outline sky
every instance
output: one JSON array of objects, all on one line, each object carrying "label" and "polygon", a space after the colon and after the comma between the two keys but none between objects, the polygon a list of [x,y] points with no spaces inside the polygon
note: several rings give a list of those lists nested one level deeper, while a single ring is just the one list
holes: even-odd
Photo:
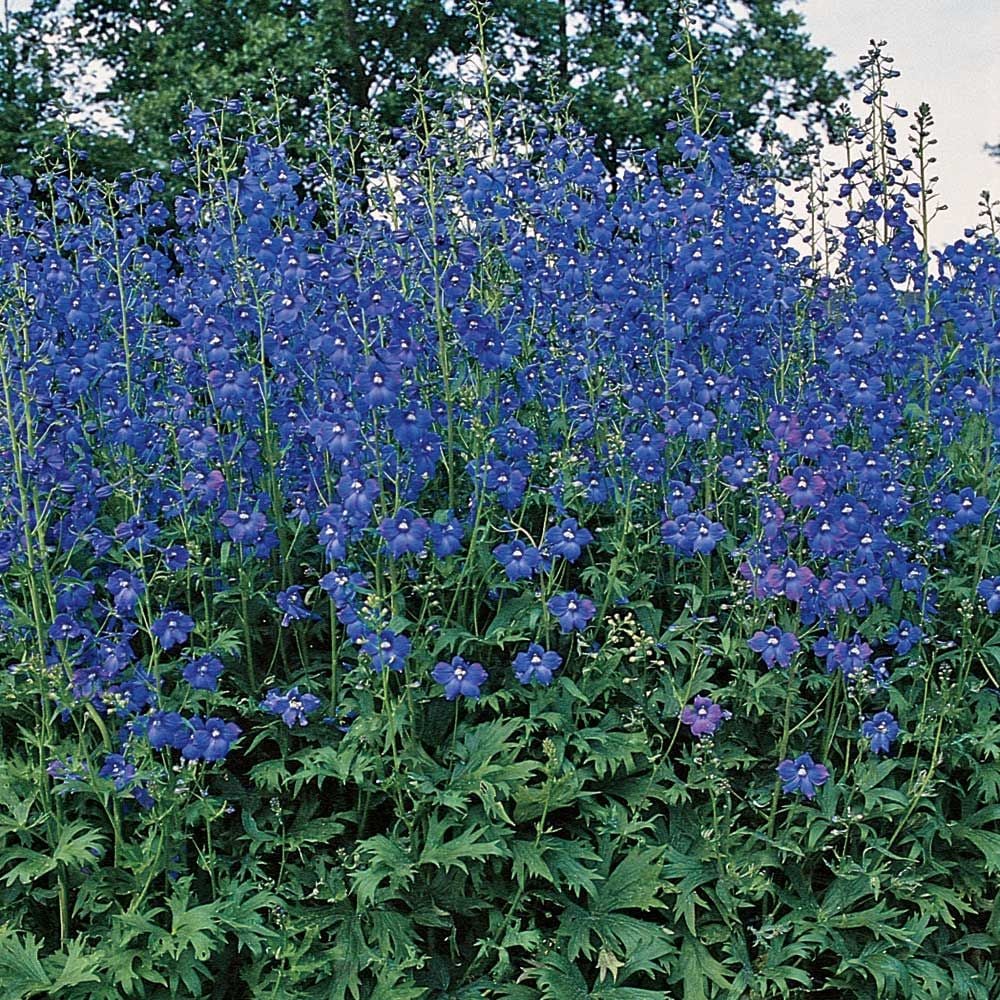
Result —
[{"label": "sky", "polygon": [[[853,67],[873,39],[888,41],[885,51],[894,58],[893,68],[902,74],[890,83],[890,101],[912,111],[924,100],[929,104],[936,124],[932,134],[939,140],[933,151],[939,161],[933,166],[940,179],[935,187],[950,210],[938,216],[932,227],[931,241],[938,246],[961,237],[964,229],[976,223],[980,191],[989,189],[995,199],[1000,197],[1000,159],[992,158],[983,149],[984,142],[1000,143],[1000,0],[798,0],[796,6],[814,43],[832,51],[831,67],[843,73]],[[859,94],[853,109],[862,114]]]}]

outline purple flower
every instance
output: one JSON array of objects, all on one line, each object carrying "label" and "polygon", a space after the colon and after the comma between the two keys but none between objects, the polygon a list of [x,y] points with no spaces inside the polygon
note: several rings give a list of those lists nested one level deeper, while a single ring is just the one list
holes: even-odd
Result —
[{"label": "purple flower", "polygon": [[186,721],[178,712],[167,712],[157,711],[149,719],[146,729],[146,737],[150,745],[155,749],[163,749],[169,746],[179,750],[184,747],[188,740],[190,732]]},{"label": "purple flower", "polygon": [[224,758],[242,731],[235,723],[227,723],[216,717],[212,717],[203,722],[200,718],[195,717],[190,720],[191,730],[189,737],[181,752],[182,757],[187,760],[219,761]]},{"label": "purple flower", "polygon": [[444,686],[446,699],[450,701],[461,695],[468,698],[476,699],[480,697],[480,687],[487,680],[488,674],[480,663],[469,663],[460,656],[454,656],[450,663],[438,662],[432,673],[433,679]]},{"label": "purple flower", "polygon": [[218,678],[224,669],[224,665],[216,656],[206,655],[193,660],[186,665],[182,674],[183,678],[195,689],[213,691],[217,690]]},{"label": "purple flower", "polygon": [[794,760],[786,759],[777,766],[776,770],[783,783],[782,788],[787,793],[799,792],[810,800],[815,797],[816,789],[827,781],[829,777],[829,771],[825,766],[815,763],[810,754],[803,754]]},{"label": "purple flower", "polygon": [[219,518],[219,522],[228,529],[231,540],[237,543],[255,544],[267,528],[268,524],[266,516],[258,511],[242,511],[226,510]]},{"label": "purple flower", "polygon": [[436,558],[445,559],[461,550],[463,535],[463,530],[461,525],[455,517],[451,516],[444,524],[431,523],[430,530],[432,547]]},{"label": "purple flower", "polygon": [[131,789],[131,795],[142,809],[151,809],[155,804],[155,800],[144,785],[138,784]]},{"label": "purple flower", "polygon": [[68,614],[58,614],[49,629],[49,637],[56,641],[66,641],[84,636],[84,631],[80,625]]},{"label": "purple flower", "polygon": [[898,735],[900,728],[893,715],[885,710],[875,714],[873,718],[864,721],[861,728],[863,736],[871,741],[871,749],[873,753],[889,753],[892,743]]},{"label": "purple flower", "polygon": [[567,633],[577,630],[583,630],[596,613],[596,607],[590,599],[581,596],[574,591],[551,597],[547,605],[548,610],[557,618],[562,632]]},{"label": "purple flower", "polygon": [[894,646],[897,655],[905,655],[923,640],[923,631],[917,626],[905,619],[889,631],[885,638],[886,643]]},{"label": "purple flower", "polygon": [[113,598],[116,613],[120,615],[128,615],[133,612],[144,589],[144,583],[126,571],[119,570],[111,573],[109,577],[107,587]]},{"label": "purple flower", "polygon": [[538,549],[518,541],[498,545],[492,550],[495,557],[503,566],[509,580],[529,579],[542,563],[542,555]]},{"label": "purple flower", "polygon": [[365,587],[367,582],[364,576],[345,567],[339,567],[320,578],[319,585],[330,597],[339,609],[350,602],[359,588]]},{"label": "purple flower", "polygon": [[114,532],[115,538],[124,543],[123,547],[128,551],[141,550],[146,542],[149,542],[158,535],[159,530],[155,524],[147,521],[135,515],[127,521],[116,525]]},{"label": "purple flower", "polygon": [[949,541],[952,535],[958,526],[956,521],[952,518],[941,516],[936,516],[929,521],[927,527],[927,535],[933,542],[939,545],[943,545]]},{"label": "purple flower", "polygon": [[393,558],[399,558],[406,553],[416,553],[422,550],[429,533],[429,527],[426,520],[418,517],[409,508],[401,508],[394,516],[385,518],[379,525],[379,530]]},{"label": "purple flower", "polygon": [[161,551],[165,566],[172,571],[176,571],[184,568],[190,562],[190,554],[186,548],[180,545],[172,545],[165,548]]},{"label": "purple flower", "polygon": [[152,630],[164,650],[168,650],[172,648],[183,644],[194,627],[194,621],[188,615],[175,611],[167,611],[153,623]]},{"label": "purple flower", "polygon": [[954,514],[954,521],[959,526],[973,525],[981,522],[989,510],[990,505],[988,500],[984,497],[976,495],[972,488],[964,488],[957,494],[952,494],[945,498],[944,503],[945,508]]},{"label": "purple flower", "polygon": [[105,761],[98,773],[99,777],[112,780],[116,791],[122,791],[135,776],[136,772],[135,766],[125,760],[122,754],[110,754],[106,756]]},{"label": "purple flower", "polygon": [[355,385],[358,391],[365,394],[367,401],[373,406],[389,405],[395,402],[402,382],[399,366],[376,359],[369,363],[368,367],[357,376]]},{"label": "purple flower", "polygon": [[49,762],[46,768],[46,773],[55,780],[73,783],[82,781],[88,770],[88,764],[84,761],[78,764],[74,762],[72,755],[68,755],[65,760],[55,759]]},{"label": "purple flower", "polygon": [[360,474],[343,474],[338,485],[338,492],[345,510],[349,516],[364,524],[373,509],[375,501],[379,494],[379,487],[377,481],[371,478],[365,478]]},{"label": "purple flower", "polygon": [[544,685],[549,685],[553,678],[554,672],[561,666],[562,660],[560,654],[554,651],[546,651],[540,644],[532,643],[527,650],[518,654],[513,661],[513,666],[516,678],[521,684],[528,684],[535,680]]},{"label": "purple flower", "polygon": [[283,613],[283,617],[281,621],[281,627],[287,627],[293,620],[307,620],[311,618],[312,614],[305,605],[303,597],[304,588],[300,585],[293,585],[276,595],[276,604]]},{"label": "purple flower", "polygon": [[772,669],[776,666],[786,668],[790,665],[793,654],[800,648],[797,637],[792,633],[783,631],[777,627],[771,627],[764,631],[758,630],[748,642],[749,648],[761,655],[768,669]]},{"label": "purple flower", "polygon": [[310,693],[300,693],[296,686],[289,689],[287,693],[283,694],[276,688],[269,690],[266,697],[260,704],[260,709],[273,714],[279,715],[288,727],[292,728],[297,724],[305,727],[308,723],[307,715],[320,706],[320,699]]},{"label": "purple flower", "polygon": [[780,567],[775,565],[770,567],[765,571],[762,582],[773,595],[784,594],[788,600],[796,603],[802,601],[808,591],[813,587],[816,578],[812,571],[806,567],[797,565],[792,559],[786,559]]},{"label": "purple flower", "polygon": [[712,735],[723,721],[732,718],[731,712],[724,710],[709,698],[701,696],[696,696],[692,705],[686,706],[681,715],[681,722],[690,727],[692,735],[700,737],[704,735]]},{"label": "purple flower", "polygon": [[377,635],[371,635],[362,647],[362,651],[370,657],[372,669],[379,673],[386,668],[398,671],[402,671],[411,648],[410,640],[404,635],[399,635],[390,629],[384,629]]},{"label": "purple flower", "polygon": [[713,551],[726,533],[724,526],[720,523],[711,521],[702,514],[698,514],[685,525],[685,541],[692,554],[707,554]]},{"label": "purple flower", "polygon": [[488,492],[493,495],[504,509],[509,511],[515,509],[519,504],[526,490],[528,481],[526,473],[519,468],[501,460],[487,463],[485,484]]},{"label": "purple flower", "polygon": [[995,614],[1000,612],[1000,576],[982,580],[977,587],[977,593],[986,601],[987,609],[990,614]]},{"label": "purple flower", "polygon": [[545,533],[545,541],[553,555],[560,556],[573,563],[581,555],[583,547],[593,540],[593,535],[585,528],[578,527],[577,521],[571,517],[563,520],[559,526],[551,528]]},{"label": "purple flower", "polygon": [[826,482],[823,477],[804,466],[799,466],[791,475],[783,477],[780,482],[780,488],[789,498],[793,507],[800,509],[806,507],[816,506],[823,497],[826,487]]}]

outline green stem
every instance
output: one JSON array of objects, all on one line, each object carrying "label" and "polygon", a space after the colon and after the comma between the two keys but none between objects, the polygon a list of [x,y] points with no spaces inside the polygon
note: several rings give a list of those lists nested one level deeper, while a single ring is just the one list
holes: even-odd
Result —
[{"label": "green stem", "polygon": [[[789,670],[788,685],[784,708],[782,733],[777,756],[779,761],[783,761],[786,756],[790,735],[789,726],[793,699],[795,692],[795,682],[797,671],[797,660],[794,660]],[[773,837],[781,788],[781,780],[778,776],[774,782],[766,829],[766,835],[769,840]]]}]

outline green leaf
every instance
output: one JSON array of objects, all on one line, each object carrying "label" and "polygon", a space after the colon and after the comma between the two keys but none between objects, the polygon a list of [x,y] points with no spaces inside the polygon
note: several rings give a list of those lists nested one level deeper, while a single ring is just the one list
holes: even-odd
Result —
[{"label": "green leaf", "polygon": [[54,858],[44,855],[39,852],[26,847],[14,847],[4,851],[2,858],[4,863],[21,858],[20,862],[4,875],[3,882],[9,886],[16,882],[24,884],[30,884],[43,875],[55,869],[57,864]]},{"label": "green leaf", "polygon": [[492,644],[523,642],[533,637],[541,616],[541,606],[537,598],[532,594],[523,594],[503,603],[483,636],[483,641]]},{"label": "green leaf", "polygon": [[953,833],[956,838],[965,840],[972,844],[982,852],[986,860],[985,869],[991,874],[997,874],[1000,870],[1000,834],[980,829],[972,829],[962,823],[954,828]]},{"label": "green leaf", "polygon": [[542,841],[538,843],[528,840],[518,839],[510,842],[509,847],[513,861],[513,871],[519,885],[523,885],[527,877],[540,878],[553,884],[555,880],[552,872],[544,858],[548,846]]},{"label": "green leaf", "polygon": [[616,910],[663,908],[666,904],[658,898],[662,867],[663,848],[650,848],[627,855],[610,874],[599,890],[593,906],[594,911],[605,915]]},{"label": "green leaf", "polygon": [[104,852],[105,836],[82,821],[75,821],[65,825],[62,829],[53,856],[55,861],[69,865],[80,866],[93,864],[96,857],[100,857]]},{"label": "green leaf", "polygon": [[12,931],[0,930],[0,985],[3,989],[3,1000],[19,1000],[50,989],[52,984],[38,957],[42,942],[29,932],[22,937]]},{"label": "green leaf", "polygon": [[631,606],[636,619],[647,635],[654,639],[660,639],[662,632],[663,611],[659,608],[655,608],[648,604],[634,602]]},{"label": "green leaf", "polygon": [[203,904],[188,909],[189,888],[180,882],[175,888],[175,892],[167,901],[171,916],[171,926],[169,937],[161,945],[163,951],[177,961],[189,948],[200,962],[211,957],[214,942],[223,935],[214,904]]},{"label": "green leaf", "polygon": [[426,844],[419,858],[419,865],[431,865],[447,870],[456,866],[468,875],[467,861],[480,861],[489,856],[506,856],[509,852],[496,841],[483,840],[486,831],[482,827],[473,826],[448,840],[443,839],[445,833],[455,825],[454,821],[432,817],[429,825]]},{"label": "green leaf", "polygon": [[[365,906],[375,903],[377,896],[390,899],[411,883],[416,866],[409,853],[401,846],[383,835],[376,835],[358,844],[359,856],[369,859],[367,865],[351,874],[359,904]],[[385,890],[378,892],[384,883],[388,883],[388,896]]]},{"label": "green leaf", "polygon": [[86,983],[102,982],[105,955],[101,952],[97,952],[81,938],[75,938],[67,942],[65,952],[58,952],[46,959],[46,964],[51,966],[61,963],[56,976],[50,987],[52,996],[58,996],[59,990]]},{"label": "green leaf", "polygon": [[681,949],[680,964],[683,980],[684,1000],[708,1000],[709,995],[706,991],[707,983],[711,982],[725,990],[731,989],[732,985],[724,967],[712,957],[707,948],[698,939],[686,934]]},{"label": "green leaf", "polygon": [[552,852],[549,863],[557,887],[577,894],[582,893],[592,896],[597,890],[597,884],[604,877],[594,868],[588,867],[584,862],[590,861],[596,865],[600,862],[599,856],[579,842],[575,842],[570,849],[564,849]]}]

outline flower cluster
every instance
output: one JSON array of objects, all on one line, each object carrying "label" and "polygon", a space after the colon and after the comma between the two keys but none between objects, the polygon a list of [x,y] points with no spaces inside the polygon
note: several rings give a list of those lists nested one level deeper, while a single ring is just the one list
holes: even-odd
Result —
[{"label": "flower cluster", "polygon": [[[929,261],[910,211],[907,168],[864,189],[848,167],[842,196],[853,204],[836,262],[793,245],[772,178],[733,165],[726,147],[678,128],[679,165],[639,156],[612,175],[582,134],[552,135],[512,102],[495,121],[460,112],[434,143],[400,125],[367,179],[319,165],[296,163],[292,145],[253,134],[187,175],[192,186],[168,205],[160,177],[123,177],[112,193],[63,177],[42,197],[0,172],[0,373],[5,398],[0,457],[15,474],[0,481],[0,641],[36,687],[24,704],[56,702],[58,735],[103,733],[89,770],[63,756],[51,779],[149,803],[153,787],[173,788],[174,772],[258,752],[262,727],[278,739],[314,740],[320,689],[343,726],[323,730],[334,739],[362,731],[373,713],[419,725],[428,701],[444,697],[472,716],[500,703],[529,712],[613,671],[638,697],[602,692],[609,717],[643,721],[647,699],[664,698],[659,653],[690,674],[688,690],[713,690],[727,704],[737,689],[794,699],[800,681],[856,700],[872,753],[890,754],[908,718],[876,710],[887,687],[919,666],[943,606],[967,621],[975,604],[1000,614],[995,502],[976,456],[1000,437],[1000,256],[994,236],[974,232]],[[831,773],[807,753],[777,765],[784,791],[813,798]],[[681,709],[680,722],[698,739],[713,737],[732,714],[701,694]],[[619,643],[611,619],[620,606],[642,615],[642,627]],[[749,770],[773,782],[774,742]],[[199,156],[208,113],[189,117]]]}]

